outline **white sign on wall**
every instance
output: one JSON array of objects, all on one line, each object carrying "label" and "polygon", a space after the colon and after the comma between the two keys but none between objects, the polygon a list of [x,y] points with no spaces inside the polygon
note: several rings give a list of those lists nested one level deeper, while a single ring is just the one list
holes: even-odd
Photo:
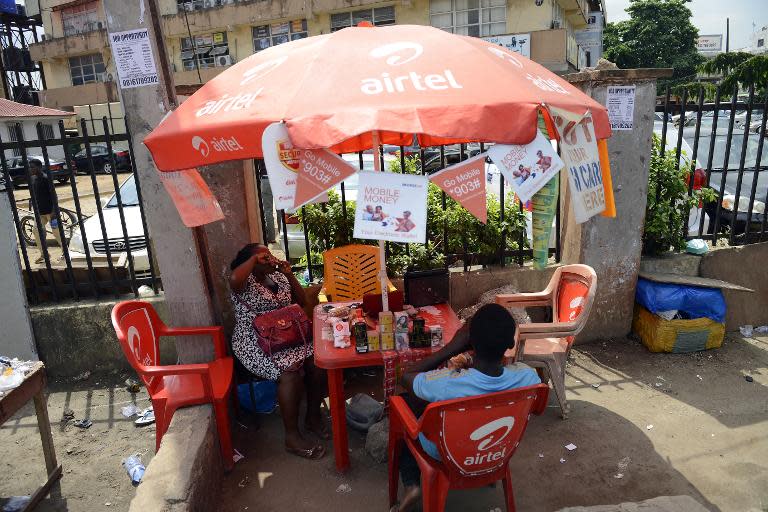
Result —
[{"label": "white sign on wall", "polygon": [[111,33],[109,35],[112,52],[119,80],[120,88],[124,89],[154,85],[158,83],[158,74],[147,28],[127,31]]},{"label": "white sign on wall", "polygon": [[509,34],[507,35],[491,36],[483,37],[482,39],[487,42],[504,47],[510,51],[518,53],[529,59],[530,57],[530,34]]},{"label": "white sign on wall", "polygon": [[697,51],[701,53],[709,53],[718,52],[722,51],[722,34],[716,34],[714,35],[702,35],[697,38],[697,44],[696,42]]},{"label": "white sign on wall", "polygon": [[607,99],[606,103],[612,130],[633,130],[633,115],[635,99],[636,86],[607,86]]}]

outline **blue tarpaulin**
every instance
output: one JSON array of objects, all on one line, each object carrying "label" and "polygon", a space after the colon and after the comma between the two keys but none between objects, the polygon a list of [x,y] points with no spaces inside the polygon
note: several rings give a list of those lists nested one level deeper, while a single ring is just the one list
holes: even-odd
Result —
[{"label": "blue tarpaulin", "polygon": [[684,318],[707,318],[720,323],[724,322],[726,311],[726,304],[722,291],[718,289],[656,282],[640,278],[636,290],[636,301],[649,311],[655,314],[666,311],[677,310]]}]

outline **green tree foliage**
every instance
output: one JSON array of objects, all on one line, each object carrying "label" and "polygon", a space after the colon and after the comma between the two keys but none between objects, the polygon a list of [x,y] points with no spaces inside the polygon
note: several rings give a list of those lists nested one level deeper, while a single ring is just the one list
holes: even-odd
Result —
[{"label": "green tree foliage", "polygon": [[684,91],[687,91],[688,102],[698,102],[699,92],[702,88],[704,92],[704,102],[711,102],[715,100],[716,96],[717,87],[713,84],[706,82],[687,82],[672,87],[671,92],[677,96],[682,97]]},{"label": "green tree foliage", "polygon": [[768,88],[768,55],[755,55],[745,52],[730,52],[728,53],[721,53],[701,66],[701,71],[711,74],[720,74],[724,76],[721,85],[723,91],[732,91],[736,85],[746,89],[752,85],[759,91]]},{"label": "green tree foliage", "polygon": [[615,63],[621,68],[675,68],[672,80],[659,80],[659,91],[671,83],[678,83],[695,75],[698,67],[704,59],[696,50],[697,29],[691,22],[691,12],[687,5],[692,0],[631,0],[630,6],[626,10],[631,18],[627,20],[608,24],[604,32],[604,57]]}]

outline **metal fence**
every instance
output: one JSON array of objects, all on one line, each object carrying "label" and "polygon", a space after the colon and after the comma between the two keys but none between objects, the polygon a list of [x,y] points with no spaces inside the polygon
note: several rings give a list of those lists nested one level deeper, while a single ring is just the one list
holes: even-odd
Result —
[{"label": "metal fence", "polygon": [[[529,239],[531,229],[531,213],[514,195],[495,165],[486,160],[487,193],[491,201],[496,201],[497,208],[489,209],[488,223],[484,226],[470,218],[468,213],[457,223],[448,218],[436,219],[428,217],[427,242],[443,260],[443,266],[468,269],[493,265],[523,264],[532,257]],[[294,214],[274,209],[265,166],[262,160],[255,160],[261,219],[265,243],[283,251],[287,260],[292,262],[294,270],[304,270],[309,282],[316,281],[322,274],[322,251],[349,243],[374,243],[367,240],[353,240],[354,211],[357,194],[357,176],[344,181],[329,193],[337,195],[338,207],[329,203],[303,207]],[[488,147],[483,144],[455,144],[457,145],[429,147],[384,145],[379,156],[382,169],[428,175],[484,152]],[[373,171],[373,152],[367,151],[340,156],[363,171]],[[550,244],[550,256],[560,262],[560,206],[559,201]],[[394,253],[409,257],[416,249],[415,244],[387,244],[387,262]],[[312,232],[323,231],[309,222],[326,223],[334,219],[337,223],[335,233],[312,236]],[[443,213],[450,209],[452,201],[447,195],[431,186],[430,198],[439,193],[439,206]],[[309,208],[319,208],[325,215],[307,215]],[[478,244],[486,246],[485,251],[478,248]]]},{"label": "metal fence", "polygon": [[765,204],[768,200],[768,147],[765,143],[766,133],[766,111],[768,107],[768,92],[757,95],[753,86],[746,94],[740,94],[738,90],[728,91],[716,90],[715,97],[706,102],[707,89],[701,87],[695,97],[690,97],[686,89],[674,102],[668,88],[661,104],[657,104],[654,131],[667,151],[674,150],[677,169],[691,165],[695,171],[687,179],[689,197],[702,187],[709,187],[718,195],[715,201],[701,203],[688,211],[686,204],[687,223],[681,227],[687,239],[699,238],[710,241],[715,245],[724,239],[731,245],[755,243],[768,239]]},{"label": "metal fence", "polygon": [[[57,133],[46,133],[41,123],[35,124],[36,138],[26,137],[24,127],[20,122],[9,126],[10,141],[0,139],[1,191],[7,194],[10,201],[28,298],[34,304],[84,298],[119,297],[129,294],[138,297],[140,287],[146,285],[156,294],[161,283],[156,271],[143,208],[137,174],[133,173],[131,139],[127,133],[112,134],[109,119],[104,117],[99,127],[100,135],[89,135],[94,122],[81,119],[79,136],[67,136],[63,121],[58,122]],[[36,175],[36,166],[33,161],[41,162],[42,172]]]}]

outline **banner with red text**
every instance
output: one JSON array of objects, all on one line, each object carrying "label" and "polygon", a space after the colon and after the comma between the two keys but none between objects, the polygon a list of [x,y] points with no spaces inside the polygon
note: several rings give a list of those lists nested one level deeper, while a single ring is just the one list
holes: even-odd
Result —
[{"label": "banner with red text", "polygon": [[525,145],[509,145],[497,144],[489,149],[488,154],[499,169],[514,191],[523,202],[527,201],[562,169],[564,164],[552,147],[551,142],[538,130],[536,137],[529,143]]},{"label": "banner with red text", "polygon": [[223,219],[224,215],[221,207],[197,169],[192,169],[158,173],[165,188],[175,205],[185,226],[190,227],[196,227]]},{"label": "banner with red text", "polygon": [[560,138],[561,155],[566,165],[569,182],[569,187],[575,220],[578,224],[585,222],[593,216],[602,212],[606,209],[606,201],[599,155],[591,114],[587,112],[583,115],[578,115],[566,110],[556,108],[549,106],[549,110],[552,116]]},{"label": "banner with red text", "polygon": [[354,227],[354,238],[380,240],[408,243],[426,243],[427,198],[428,179],[424,176],[377,172],[360,172]]},{"label": "banner with red text", "polygon": [[294,200],[294,208],[298,208],[303,205],[322,195],[328,190],[358,171],[358,169],[338,156],[325,149],[299,149],[299,162]]},{"label": "banner with red text", "polygon": [[[286,210],[291,214],[294,210],[297,176],[299,168],[299,149],[294,148],[284,123],[278,122],[269,125],[264,132],[262,138],[262,149],[266,168],[273,197],[275,209],[280,210]],[[327,195],[318,197],[316,202],[324,202],[328,200]]]},{"label": "banner with red text", "polygon": [[429,180],[438,186],[483,223],[487,223],[487,205],[485,171],[486,161],[486,155],[484,153],[465,161],[451,166],[439,172],[429,176]]}]

